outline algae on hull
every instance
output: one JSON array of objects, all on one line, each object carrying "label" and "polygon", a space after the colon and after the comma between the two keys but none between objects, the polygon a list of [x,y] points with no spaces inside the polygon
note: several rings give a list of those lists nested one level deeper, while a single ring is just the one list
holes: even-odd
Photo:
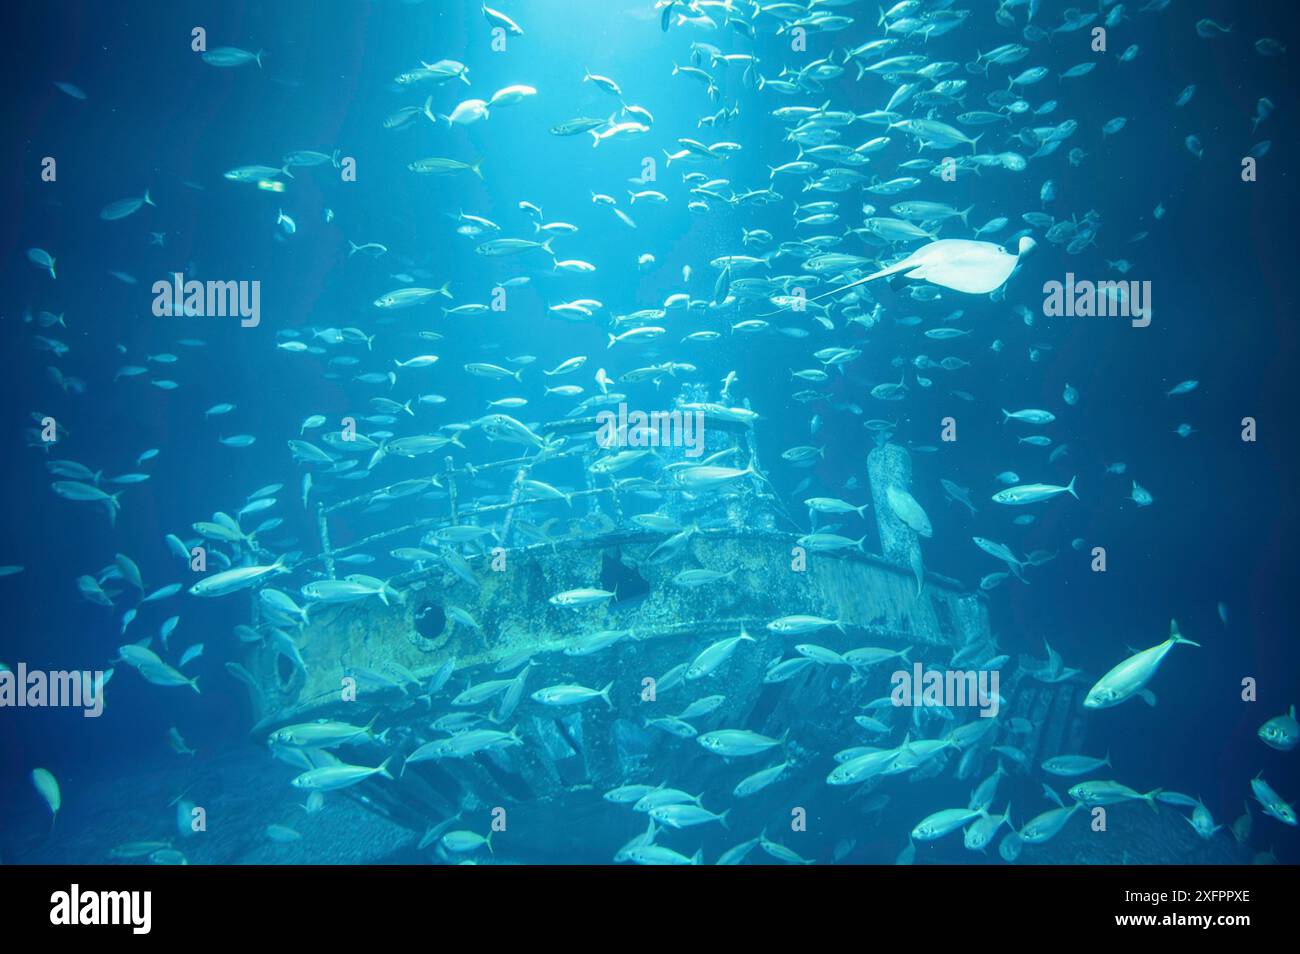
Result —
[{"label": "algae on hull", "polygon": [[[799,729],[789,746],[819,783],[824,775],[819,759],[837,749],[862,702],[890,694],[890,665],[850,677],[848,667],[813,665],[786,684],[768,685],[763,678],[771,661],[790,656],[798,642],[813,641],[839,653],[865,644],[900,651],[929,668],[946,668],[960,647],[994,642],[984,600],[950,579],[920,569],[920,538],[881,503],[889,487],[910,484],[910,462],[904,449],[889,444],[874,451],[869,468],[884,558],[850,549],[802,554],[797,533],[774,529],[779,515],[757,480],[720,502],[726,517],[690,536],[682,553],[665,566],[646,559],[665,536],[628,525],[617,497],[588,482],[588,513],[600,515],[602,531],[521,547],[500,546],[467,558],[477,586],[440,564],[418,568],[391,581],[403,598],[314,608],[299,641],[305,672],[267,643],[252,646],[247,663],[257,703],[257,734],[291,722],[327,716],[362,722],[379,708],[391,742],[407,755],[428,738],[431,707],[413,687],[368,688],[353,680],[365,673],[386,674],[400,684],[409,672],[422,682],[452,658],[457,668],[446,691],[452,696],[470,684],[499,678],[497,664],[530,656],[547,675],[531,674],[512,722],[523,744],[484,752],[475,758],[413,764],[396,786],[365,784],[377,807],[396,812],[407,786],[422,788],[417,802],[450,814],[462,800],[567,798],[575,791],[621,785],[680,741],[646,724],[681,710],[691,701],[684,687],[658,689],[664,676],[716,641],[745,632],[750,636],[716,672],[688,686],[726,699],[699,729],[743,726],[775,737],[795,723]],[[548,683],[573,683],[599,689],[612,680],[610,701],[556,709],[530,701],[527,694]],[[1053,729],[1035,736],[1029,757],[1047,757],[1040,739],[1063,742],[1071,708],[1069,687],[1036,688],[1025,697],[1050,710]],[[806,641],[768,631],[769,621],[798,612],[840,620],[847,632],[828,627]],[[699,779],[725,774],[722,760],[693,745],[670,755]],[[617,598],[580,608],[554,606],[549,597],[569,589],[598,586],[616,592]],[[629,637],[589,657],[563,653],[578,637],[607,630],[628,630]],[[677,586],[673,578],[685,567],[713,569],[729,576],[698,587]],[[997,733],[977,743],[968,772],[979,769]],[[460,511],[454,475],[447,477],[453,524],[472,511]],[[469,612],[478,628],[452,621],[452,607]],[[522,477],[510,502],[490,508],[514,516]],[[938,772],[947,761],[939,758],[925,772]],[[729,432],[737,443],[747,436],[734,426]],[[323,549],[329,554],[327,529],[322,527]],[[344,698],[356,686],[356,702]]]},{"label": "algae on hull", "polygon": [[[771,573],[772,565],[789,565],[795,536],[773,532],[765,534],[725,529],[699,531],[689,542],[688,565],[736,573],[731,579],[689,589],[672,584],[678,568],[640,563],[661,538],[642,532],[565,543],[561,551],[537,545],[505,554],[505,570],[480,572],[478,589],[443,569],[408,575],[396,584],[406,599],[386,606],[375,600],[314,611],[299,643],[307,674],[289,667],[272,645],[254,649],[248,666],[263,686],[266,707],[258,720],[294,718],[338,700],[342,675],[351,667],[381,672],[391,663],[427,677],[453,656],[459,669],[495,664],[516,654],[560,652],[578,636],[609,629],[629,629],[650,676],[666,670],[722,635],[734,635],[742,625],[755,637],[769,638],[765,623],[793,612],[832,617],[886,645],[952,647],[988,630],[985,605],[950,581],[932,575],[919,597],[910,576],[870,555],[810,554],[806,571]],[[641,597],[578,608],[555,607],[548,600],[555,593],[601,579],[615,568],[639,577],[648,590]],[[469,612],[481,629],[455,623],[446,612],[452,605]],[[780,652],[783,640],[772,637],[769,648]],[[476,570],[492,560],[470,560]],[[624,558],[638,564],[637,571],[626,568]],[[605,661],[601,653],[593,658],[597,668]]]}]

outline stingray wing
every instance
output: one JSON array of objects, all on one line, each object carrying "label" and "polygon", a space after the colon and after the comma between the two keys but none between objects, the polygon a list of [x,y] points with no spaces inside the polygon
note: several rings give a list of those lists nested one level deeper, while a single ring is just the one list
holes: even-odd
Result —
[{"label": "stingray wing", "polygon": [[968,294],[988,294],[1000,287],[1008,280],[1018,261],[1018,256],[1007,253],[1002,247],[993,243],[959,239],[949,239],[934,242],[919,251],[926,254],[924,262],[907,276]]}]

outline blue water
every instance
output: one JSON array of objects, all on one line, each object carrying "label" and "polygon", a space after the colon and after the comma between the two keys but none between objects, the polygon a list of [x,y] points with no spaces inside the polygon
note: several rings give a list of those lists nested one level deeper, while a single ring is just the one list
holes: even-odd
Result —
[{"label": "blue water", "polygon": [[[768,168],[796,157],[771,109],[824,103],[861,113],[884,108],[895,86],[850,69],[818,91],[786,97],[745,82],[743,66],[717,66],[718,100],[671,66],[690,63],[692,41],[755,55],[764,78],[884,35],[873,3],[824,8],[859,20],[843,33],[812,33],[802,54],[762,16],[758,36],[674,25],[666,34],[644,1],[501,2],[526,31],[497,53],[477,4],[376,2],[183,4],[144,1],[125,6],[70,2],[12,5],[3,14],[10,62],[3,298],[6,505],[0,516],[0,563],[26,569],[1,579],[0,661],[45,669],[100,669],[114,656],[131,590],[113,610],[80,599],[74,580],[131,554],[149,590],[185,576],[162,539],[281,481],[279,516],[281,549],[316,552],[315,526],[298,504],[300,470],[284,449],[308,413],[335,420],[386,391],[349,380],[427,350],[443,357],[436,369],[401,372],[394,398],[437,391],[449,400],[419,412],[432,425],[477,419],[492,398],[527,395],[526,423],[562,417],[570,399],[541,398],[541,370],[577,354],[591,357],[574,384],[663,360],[690,361],[711,390],[732,370],[735,394],[763,416],[755,431],[763,465],[795,514],[806,495],[866,500],[867,417],[899,421],[894,442],[913,447],[914,491],[937,528],[924,548],[926,567],[971,586],[1001,566],[970,544],[974,534],[1059,556],[988,593],[990,618],[1004,652],[1042,657],[1043,639],[1093,679],[1128,654],[1163,640],[1171,617],[1201,649],[1175,649],[1152,685],[1159,699],[1089,714],[1088,752],[1111,754],[1115,777],[1143,792],[1159,786],[1202,798],[1220,824],[1235,820],[1258,772],[1286,799],[1300,797],[1297,755],[1264,747],[1255,731],[1300,698],[1295,640],[1296,447],[1290,431],[1296,369],[1294,53],[1261,57],[1251,45],[1262,36],[1293,46],[1295,21],[1290,4],[1174,1],[1161,13],[1129,8],[1102,57],[1087,50],[1088,29],[1037,41],[1020,63],[945,76],[970,81],[964,106],[937,112],[946,123],[1029,66],[1049,66],[1048,79],[1020,91],[1032,108],[1056,98],[1051,115],[987,126],[978,150],[1031,152],[1007,137],[1023,127],[1078,121],[1074,137],[1021,172],[962,169],[951,184],[920,171],[923,186],[899,196],[799,191],[802,176],[779,177],[780,203],[691,211],[679,171],[702,170],[741,189],[767,187]],[[867,286],[885,311],[877,328],[772,318],[811,329],[809,338],[729,335],[726,320],[668,317],[669,334],[651,344],[606,347],[607,315],[658,307],[675,292],[710,299],[719,255],[761,253],[740,245],[741,227],[795,240],[791,201],[838,200],[842,220],[824,233],[862,225],[861,207],[919,198],[973,207],[971,228],[1001,214],[1012,221],[992,242],[1029,228],[1039,243],[997,301],[943,289],[938,302],[911,301],[907,281]],[[139,640],[178,613],[172,648],[203,642],[198,694],[150,686],[119,665],[102,719],[54,709],[0,711],[0,805],[30,828],[45,821],[28,773],[44,765],[61,780],[67,814],[91,799],[108,811],[115,781],[174,762],[165,733],[176,725],[198,757],[249,746],[245,690],[224,672],[248,601],[177,597],[143,609],[127,635]],[[1102,280],[1121,257],[1153,288],[1153,323],[1041,316],[1042,285],[1066,274]],[[150,285],[180,269],[188,278],[261,281],[261,325],[244,330],[231,318],[154,318]],[[594,276],[548,275],[545,255],[487,259],[456,228],[459,211],[497,222],[501,237],[535,237],[522,199],[581,230],[554,243],[561,254],[596,264]],[[951,33],[890,50],[964,64],[1001,43],[1023,42],[1024,8],[1003,28],[986,0],[967,0],[970,18]],[[574,116],[608,117],[618,102],[583,78],[584,69],[611,77],[655,118],[649,134],[592,146],[590,135],[555,137],[547,129]],[[437,112],[518,82],[538,93],[471,126],[382,128],[383,118],[432,94]],[[47,459],[74,459],[107,476],[143,470],[150,480],[125,487],[115,528],[98,507],[54,495]],[[280,194],[223,179],[224,171],[307,148],[355,158],[357,181],[344,183],[331,165],[297,169]],[[288,332],[353,325],[377,336],[370,366],[328,369],[326,358],[276,349]],[[963,802],[972,784],[946,775],[909,809],[898,798],[874,854],[849,859],[888,863],[922,814]],[[1078,495],[1027,508],[1038,520],[1020,528],[990,499],[1002,470],[1061,485],[1077,474]],[[790,370],[814,365],[812,350],[853,343],[864,355],[824,387],[845,410],[794,401]],[[1019,218],[1040,210],[1062,220],[1096,211],[1097,243],[1072,256]],[[429,288],[448,282],[456,301],[383,314],[370,303],[420,269]],[[970,360],[962,371],[908,372],[907,400],[885,405],[867,393],[918,353]],[[1045,431],[1070,452],[1051,466],[999,409],[1052,408],[1059,420]],[[891,134],[893,142],[861,171],[887,179],[918,151],[900,132],[855,122],[843,143]],[[267,50],[262,67],[212,68],[189,48],[196,24],[217,45]],[[1245,850],[1298,861],[1296,833],[1253,807],[1254,831]],[[466,63],[472,82],[400,88],[395,75],[443,57]],[[742,144],[724,163],[665,164],[678,136]],[[471,378],[460,365],[537,354],[519,386]],[[442,305],[488,302],[496,283],[521,274],[504,313],[441,317]],[[482,163],[482,175],[415,176],[405,164],[431,155]],[[562,322],[544,308],[581,297],[606,305],[594,322]],[[100,208],[148,188],[157,204],[120,221],[102,221]],[[67,432],[54,450],[31,446],[32,413],[53,415]],[[0,858],[41,861],[51,845],[4,832]],[[972,335],[945,343],[920,337],[958,307]],[[825,458],[806,471],[782,463],[780,451],[800,444],[826,445]],[[621,822],[576,860],[605,862],[630,834]],[[673,398],[673,379],[620,388],[644,403]],[[971,488],[977,514],[942,500],[940,476]],[[1046,810],[1037,773],[1017,780],[1028,810]],[[1255,182],[1241,181],[1241,157],[1268,139]],[[1043,0],[1033,22],[1051,29],[1071,4]],[[740,114],[724,127],[697,129],[697,119],[736,103]],[[720,343],[681,346],[681,335],[706,327],[724,330]],[[85,381],[84,394],[67,393],[50,378],[49,365]],[[30,246],[56,256],[57,280],[25,258]],[[639,226],[629,230],[592,193],[611,194]],[[507,456],[503,446],[469,439],[471,460]],[[627,203],[630,188],[663,190],[668,204]],[[348,256],[349,241],[386,244],[384,257]],[[1143,509],[1123,500],[1135,478],[1156,500]],[[657,181],[631,187],[645,156],[657,157]],[[1060,71],[1095,58],[1099,66],[1082,79],[1058,80]],[[1234,28],[1207,40],[1194,29],[1203,16]],[[1253,133],[1250,119],[1260,96],[1277,106]],[[65,314],[66,329],[23,320],[41,311]],[[1089,572],[1090,547],[1106,547],[1108,572]],[[958,417],[959,441],[940,442],[940,420]],[[149,364],[150,375],[114,381],[123,364]],[[1129,117],[1124,131],[1103,139],[1100,128],[1112,116]],[[64,357],[39,349],[37,334],[67,343]],[[823,828],[835,831],[838,799],[824,799]],[[1201,382],[1191,394],[1167,399],[1165,392],[1187,378]],[[423,471],[402,462],[372,485]],[[218,444],[233,433],[257,436],[248,449]],[[1245,416],[1258,420],[1258,441],[1239,439]],[[40,181],[42,158],[57,160],[57,181]],[[1242,702],[1242,679],[1258,680],[1258,701]],[[837,251],[875,254],[850,234]],[[218,401],[238,405],[228,416],[203,416]],[[281,209],[298,223],[292,236],[275,224]],[[1067,381],[1082,395],[1075,408],[1060,399]],[[805,771],[820,776],[833,764],[825,753]],[[437,343],[413,337],[415,327],[443,332]],[[335,531],[345,541],[366,531],[346,522]],[[163,351],[180,357],[167,367],[144,360]],[[1050,178],[1058,195],[1045,206],[1038,190]],[[1199,160],[1183,143],[1193,133],[1205,147]],[[1196,96],[1179,109],[1173,100],[1192,82]],[[75,83],[87,98],[69,97],[53,83]],[[954,219],[942,237],[973,237]],[[150,387],[149,378],[179,381],[174,392]],[[772,273],[798,273],[788,257]]]}]

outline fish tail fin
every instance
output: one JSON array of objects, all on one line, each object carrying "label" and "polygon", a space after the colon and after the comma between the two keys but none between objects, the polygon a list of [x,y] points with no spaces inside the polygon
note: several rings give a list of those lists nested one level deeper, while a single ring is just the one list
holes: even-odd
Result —
[{"label": "fish tail fin", "polygon": [[1011,419],[1011,414],[1005,409],[1000,409],[1004,416],[1003,422],[1004,424]]},{"label": "fish tail fin", "polygon": [[349,258],[353,255],[359,250],[360,246],[350,240],[348,240],[350,248],[348,255]]},{"label": "fish tail fin", "polygon": [[1183,637],[1178,628],[1176,621],[1171,618],[1170,629],[1170,639],[1175,643],[1183,643],[1200,648],[1200,644]]},{"label": "fish tail fin", "polygon": [[555,236],[550,236],[542,245],[542,249],[547,253],[554,257],[554,253],[552,248],[552,244],[555,240]]},{"label": "fish tail fin", "polygon": [[968,225],[968,215],[976,206],[972,205],[959,213],[959,217],[964,225]]},{"label": "fish tail fin", "polygon": [[616,336],[611,333],[606,333],[609,340],[608,343],[607,348],[612,348],[616,342]]},{"label": "fish tail fin", "polygon": [[1156,788],[1142,796],[1141,796],[1144,801],[1146,801],[1153,811],[1158,811],[1156,796],[1162,792],[1162,788]]},{"label": "fish tail fin", "polygon": [[1075,481],[1078,477],[1073,475],[1066,489],[1077,501],[1079,498],[1077,493],[1075,490]]},{"label": "fish tail fin", "polygon": [[[389,756],[379,767],[376,773],[377,774],[390,780],[394,780],[394,779],[389,770],[389,766],[395,756]],[[403,762],[402,771],[404,771],[405,765]]]},{"label": "fish tail fin", "polygon": [[156,207],[156,203],[152,199],[150,194],[150,190],[146,188],[143,198],[143,202],[148,205]]},{"label": "fish tail fin", "polygon": [[201,694],[198,685],[198,678],[197,676],[188,681],[188,683],[193,689],[197,694]]},{"label": "fish tail fin", "polygon": [[612,709],[613,705],[610,699],[609,694],[613,684],[613,679],[600,691],[599,695],[606,703],[608,707]]},{"label": "fish tail fin", "polygon": [[481,169],[482,160],[480,159],[474,162],[470,167],[472,172],[481,180],[484,178]]},{"label": "fish tail fin", "polygon": [[599,134],[594,130],[588,130],[589,134],[593,137],[593,142],[592,147],[594,148],[598,147],[600,139]]}]

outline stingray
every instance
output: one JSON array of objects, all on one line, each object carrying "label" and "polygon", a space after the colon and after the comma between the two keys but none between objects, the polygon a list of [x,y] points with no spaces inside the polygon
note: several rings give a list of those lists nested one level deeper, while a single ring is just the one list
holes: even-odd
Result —
[{"label": "stingray", "polygon": [[995,243],[962,239],[941,239],[925,245],[895,264],[808,300],[814,302],[843,292],[860,285],[895,274],[900,274],[968,294],[988,294],[1002,286],[1009,278],[1021,258],[1035,247],[1036,243],[1027,235],[1020,239],[1017,254],[1011,254]]}]

